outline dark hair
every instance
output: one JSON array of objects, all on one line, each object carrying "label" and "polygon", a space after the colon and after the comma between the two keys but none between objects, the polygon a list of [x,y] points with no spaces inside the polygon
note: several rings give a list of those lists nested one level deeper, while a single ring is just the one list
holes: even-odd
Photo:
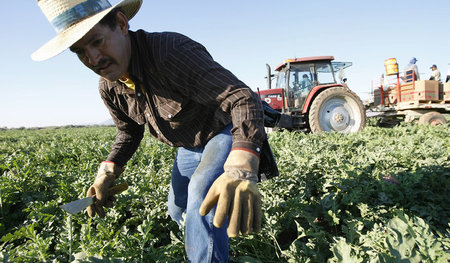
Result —
[{"label": "dark hair", "polygon": [[120,12],[124,13],[123,12],[121,8],[114,8],[114,9],[110,11],[107,15],[100,20],[99,24],[105,25],[108,26],[113,30],[116,28],[117,24],[117,13]]}]

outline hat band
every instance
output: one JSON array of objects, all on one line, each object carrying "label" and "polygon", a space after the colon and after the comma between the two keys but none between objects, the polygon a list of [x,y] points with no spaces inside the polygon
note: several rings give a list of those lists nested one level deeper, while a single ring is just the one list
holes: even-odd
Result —
[{"label": "hat band", "polygon": [[83,19],[93,15],[112,6],[107,0],[88,0],[77,5],[76,5],[57,16],[50,22],[53,26],[57,33],[61,32],[77,22]]}]

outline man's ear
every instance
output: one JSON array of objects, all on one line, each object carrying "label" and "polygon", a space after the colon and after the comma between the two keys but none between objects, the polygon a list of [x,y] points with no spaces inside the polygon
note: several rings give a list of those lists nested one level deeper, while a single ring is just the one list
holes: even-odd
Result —
[{"label": "man's ear", "polygon": [[128,25],[128,20],[125,14],[119,11],[116,16],[117,26],[120,31],[124,34],[128,34],[129,24]]}]

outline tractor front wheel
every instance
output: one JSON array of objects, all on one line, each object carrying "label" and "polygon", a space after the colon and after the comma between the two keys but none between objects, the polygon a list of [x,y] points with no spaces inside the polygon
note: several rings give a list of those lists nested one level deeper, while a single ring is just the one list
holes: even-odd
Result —
[{"label": "tractor front wheel", "polygon": [[364,128],[366,121],[366,117],[364,107],[359,97],[353,92],[343,87],[332,87],[320,93],[313,101],[311,105],[308,118],[309,120],[309,126],[312,132],[316,132],[327,131],[327,132],[334,131],[342,133],[347,133],[360,131]]}]

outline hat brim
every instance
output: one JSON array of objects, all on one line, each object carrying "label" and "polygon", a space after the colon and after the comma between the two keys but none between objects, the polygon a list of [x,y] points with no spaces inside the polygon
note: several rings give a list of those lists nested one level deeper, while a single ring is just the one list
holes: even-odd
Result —
[{"label": "hat brim", "polygon": [[120,8],[122,10],[129,20],[137,13],[140,8],[142,4],[142,0],[123,0],[115,5],[77,23],[68,28],[61,32],[54,38],[45,44],[31,55],[31,58],[36,61],[41,61],[49,59],[61,53],[67,49],[72,45],[79,40],[86,34],[108,14],[112,10],[115,8]]}]

